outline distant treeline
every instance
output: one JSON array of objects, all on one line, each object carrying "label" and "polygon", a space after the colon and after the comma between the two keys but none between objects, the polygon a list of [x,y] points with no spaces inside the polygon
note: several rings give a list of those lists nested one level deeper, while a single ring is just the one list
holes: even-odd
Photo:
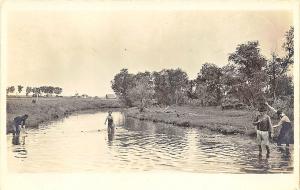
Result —
[{"label": "distant treeline", "polygon": [[187,73],[179,69],[166,69],[156,72],[151,73],[147,71],[134,74],[129,73],[127,69],[122,69],[119,73],[115,75],[112,81],[112,88],[118,97],[128,106],[137,105],[147,106],[149,104],[155,104],[166,105],[192,103],[193,102],[205,106],[213,106],[220,105],[227,101],[238,101],[249,106],[254,106],[262,98],[268,98],[274,101],[278,101],[287,106],[293,106],[293,99],[294,87],[291,75],[288,70],[293,63],[294,51],[294,30],[292,26],[285,34],[285,40],[282,45],[285,55],[281,57],[274,52],[272,52],[270,60],[261,54],[259,41],[251,41],[237,45],[236,50],[228,55],[228,64],[222,67],[219,67],[212,63],[206,63],[202,65],[196,79],[192,80],[188,79]]},{"label": "distant treeline", "polygon": [[[63,89],[59,87],[48,86],[32,87],[28,87],[30,86],[26,87],[25,92],[26,96],[32,95],[33,96],[53,96],[53,94],[58,95],[60,95],[63,91]],[[24,87],[22,85],[18,85],[16,89],[15,86],[9,86],[6,90],[7,95],[15,92],[19,94],[22,92]]]}]

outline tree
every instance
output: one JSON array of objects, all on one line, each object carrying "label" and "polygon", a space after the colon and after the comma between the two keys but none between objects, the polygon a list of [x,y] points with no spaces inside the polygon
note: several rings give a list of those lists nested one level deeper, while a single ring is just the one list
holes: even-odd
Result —
[{"label": "tree", "polygon": [[197,82],[197,80],[189,80],[188,83],[187,96],[189,100],[198,99],[198,96],[196,92]]},{"label": "tree", "polygon": [[169,98],[168,92],[170,91],[169,88],[170,88],[167,79],[167,75],[165,70],[163,70],[159,72],[153,72],[154,84],[154,96],[158,103],[159,104],[169,105],[171,101]]},{"label": "tree", "polygon": [[19,85],[17,86],[18,90],[19,95],[22,91],[23,87],[22,85]]},{"label": "tree", "polygon": [[294,94],[294,87],[293,83],[292,78],[291,76],[283,75],[279,77],[277,83],[277,88],[275,89],[275,93],[280,97],[278,98],[282,98],[288,96],[293,96]]},{"label": "tree", "polygon": [[42,86],[40,87],[39,88],[42,95],[42,93],[46,94],[47,98],[48,96],[52,96],[55,92],[59,92],[60,90],[60,88],[62,92],[62,89],[61,88],[57,87],[49,86]]},{"label": "tree", "polygon": [[41,86],[39,87],[41,94],[43,94],[41,93],[47,94],[47,86]]},{"label": "tree", "polygon": [[201,106],[206,106],[212,104],[209,102],[213,102],[209,99],[211,98],[207,95],[207,86],[205,84],[201,83],[198,80],[197,83],[196,87],[195,92],[197,95],[197,96],[201,103]]},{"label": "tree", "polygon": [[129,94],[130,101],[134,104],[137,104],[140,108],[140,110],[142,110],[151,103],[154,94],[153,81],[152,76],[150,72],[146,71],[147,72],[140,72],[133,76],[133,81],[134,85],[131,86],[134,86],[130,89]]},{"label": "tree", "polygon": [[286,52],[286,54],[282,61],[281,65],[283,69],[283,72],[286,72],[289,66],[293,64],[294,62],[294,31],[294,27],[290,27],[289,31],[286,32],[285,37],[285,41],[282,46],[282,47]]},{"label": "tree", "polygon": [[153,79],[151,73],[147,71],[143,72],[140,72],[135,75],[133,75],[133,79],[134,83],[137,83],[135,84],[142,82],[147,84],[148,85],[152,85],[153,83]]},{"label": "tree", "polygon": [[278,84],[278,79],[283,71],[282,66],[281,68],[282,59],[279,58],[275,52],[274,53],[273,51],[271,60],[268,61],[267,72],[269,80],[269,81],[268,85],[270,86],[269,91],[270,91],[269,94],[273,97],[271,98],[276,99],[277,95],[276,93]]},{"label": "tree", "polygon": [[230,54],[228,60],[236,65],[239,71],[247,77],[246,80],[248,80],[254,77],[255,73],[262,70],[262,68],[266,66],[266,59],[260,54],[260,50],[258,41],[249,41],[251,42],[247,42],[247,44],[239,44],[235,52]]},{"label": "tree", "polygon": [[51,86],[47,86],[47,94],[48,96],[52,96],[54,92],[55,88],[56,87]]},{"label": "tree", "polygon": [[218,105],[221,103],[222,93],[221,89],[222,85],[221,80],[222,75],[222,71],[219,67],[214,64],[210,63],[205,63],[202,67],[200,71],[196,80],[198,85],[198,93],[200,93],[201,99],[204,99],[208,105]]},{"label": "tree", "polygon": [[140,110],[142,110],[146,107],[152,103],[151,101],[153,97],[154,93],[152,86],[146,83],[140,82],[130,90],[129,95],[131,102],[135,104],[140,107]]},{"label": "tree", "polygon": [[179,104],[184,102],[184,98],[188,89],[188,77],[186,73],[179,68],[175,69],[171,69],[167,70],[168,77],[169,81],[170,89],[170,94],[169,94],[171,101],[172,104]]},{"label": "tree", "polygon": [[32,88],[33,96],[37,97],[36,98],[37,101],[38,99],[38,98],[41,94],[41,89],[38,87],[34,87]]},{"label": "tree", "polygon": [[13,86],[11,86],[7,88],[6,91],[7,94],[12,93],[14,93],[15,89],[15,87]]},{"label": "tree", "polygon": [[133,75],[128,73],[128,69],[122,69],[119,73],[115,75],[113,80],[112,82],[111,80],[112,88],[117,96],[128,106],[132,106],[132,103],[129,97],[129,91],[134,85],[133,79]]},{"label": "tree", "polygon": [[184,98],[186,95],[187,90],[188,92],[188,78],[186,73],[180,69],[179,68],[177,69],[173,69],[163,70],[159,72],[155,72],[153,73],[154,81],[154,91],[155,91],[154,95],[157,100],[159,104],[163,104],[167,105],[174,104],[179,104],[184,102]]},{"label": "tree", "polygon": [[32,87],[27,87],[26,90],[26,96],[28,96],[32,91]]},{"label": "tree", "polygon": [[58,96],[59,95],[62,93],[63,89],[59,87],[55,87],[53,92]]},{"label": "tree", "polygon": [[222,95],[225,96],[239,96],[235,93],[237,93],[237,87],[241,81],[239,77],[238,71],[235,65],[231,64],[227,64],[221,68],[222,76],[221,75],[222,87]]},{"label": "tree", "polygon": [[236,85],[236,90],[240,96],[238,98],[245,103],[252,106],[256,103],[256,97],[261,95],[265,93],[265,90],[267,86],[267,75],[265,71],[267,64],[266,59],[261,55],[258,41],[251,41],[244,44],[239,44],[234,52],[230,54],[228,59],[229,63],[233,63],[237,70],[237,74],[238,82]]},{"label": "tree", "polygon": [[269,95],[271,97],[275,100],[282,97],[287,96],[292,96],[294,91],[292,78],[288,72],[287,74],[287,72],[289,68],[294,62],[293,57],[294,59],[294,29],[292,26],[285,34],[285,41],[282,46],[286,53],[281,59],[276,53],[272,53],[272,58],[268,61],[267,74],[268,74],[270,90]]}]

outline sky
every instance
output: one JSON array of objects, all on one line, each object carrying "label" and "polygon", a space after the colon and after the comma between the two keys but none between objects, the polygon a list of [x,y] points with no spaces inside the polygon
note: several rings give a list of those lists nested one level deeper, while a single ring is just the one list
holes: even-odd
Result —
[{"label": "sky", "polygon": [[200,71],[201,65],[207,62],[222,66],[228,64],[228,55],[236,50],[237,45],[252,40],[259,40],[262,54],[269,58],[272,51],[276,51],[280,56],[283,52],[281,46],[283,42],[285,33],[292,24],[292,13],[287,11],[234,11],[190,10],[87,10],[13,10],[8,12],[6,29],[7,33],[6,53],[7,63],[7,85],[39,86],[46,85],[63,87],[63,95],[74,95],[77,91],[80,95],[84,93],[93,96],[103,96],[114,91],[111,88],[111,79],[123,68],[128,68],[131,73],[147,71],[159,71],[165,68],[182,68],[188,75],[190,79],[194,79]]}]

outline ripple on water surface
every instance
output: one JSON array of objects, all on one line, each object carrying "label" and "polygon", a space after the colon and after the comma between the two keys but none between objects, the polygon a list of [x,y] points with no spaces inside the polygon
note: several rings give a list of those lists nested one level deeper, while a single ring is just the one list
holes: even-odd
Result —
[{"label": "ripple on water surface", "polygon": [[38,129],[29,129],[27,136],[22,136],[18,139],[13,139],[11,135],[8,135],[8,163],[9,171],[14,172],[46,172],[101,171],[134,171],[165,170],[210,173],[293,173],[293,145],[288,149],[271,145],[271,154],[269,158],[264,157],[266,156],[259,157],[255,140],[245,136],[233,135],[226,136],[203,129],[185,128],[169,125],[140,121],[130,118],[125,119],[121,112],[113,112],[117,127],[113,134],[108,134],[104,122],[106,117],[106,113],[101,112],[94,114],[87,114],[71,116],[65,119],[45,125],[41,125]]}]

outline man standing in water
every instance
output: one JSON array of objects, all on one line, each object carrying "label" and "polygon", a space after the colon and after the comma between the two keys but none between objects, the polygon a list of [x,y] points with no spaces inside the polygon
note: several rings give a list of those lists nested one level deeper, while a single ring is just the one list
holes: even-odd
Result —
[{"label": "man standing in water", "polygon": [[13,130],[13,136],[19,136],[20,134],[21,128],[24,128],[25,130],[25,122],[28,117],[28,116],[26,113],[25,115],[16,117],[14,118],[12,126]]},{"label": "man standing in water", "polygon": [[106,125],[106,121],[108,124],[108,133],[113,133],[114,131],[114,124],[112,114],[111,116],[112,112],[110,111],[109,110],[108,115],[106,119],[104,124]]},{"label": "man standing in water", "polygon": [[280,129],[279,134],[277,138],[277,145],[280,146],[282,145],[280,144],[286,144],[287,148],[288,147],[290,143],[291,145],[293,142],[293,133],[292,126],[290,120],[281,110],[277,110],[273,108],[273,107],[268,104],[268,102],[265,102],[265,103],[269,108],[269,109],[275,113],[276,113],[280,120],[278,124],[273,126],[273,128],[278,128]]},{"label": "man standing in water", "polygon": [[259,156],[263,155],[262,154],[262,146],[265,145],[267,152],[266,156],[269,157],[270,152],[269,143],[269,138],[271,138],[272,130],[272,125],[270,117],[266,114],[266,110],[264,107],[260,107],[259,110],[259,114],[256,119],[254,123],[253,121],[253,124],[256,125],[257,135],[257,140],[259,148]]}]

